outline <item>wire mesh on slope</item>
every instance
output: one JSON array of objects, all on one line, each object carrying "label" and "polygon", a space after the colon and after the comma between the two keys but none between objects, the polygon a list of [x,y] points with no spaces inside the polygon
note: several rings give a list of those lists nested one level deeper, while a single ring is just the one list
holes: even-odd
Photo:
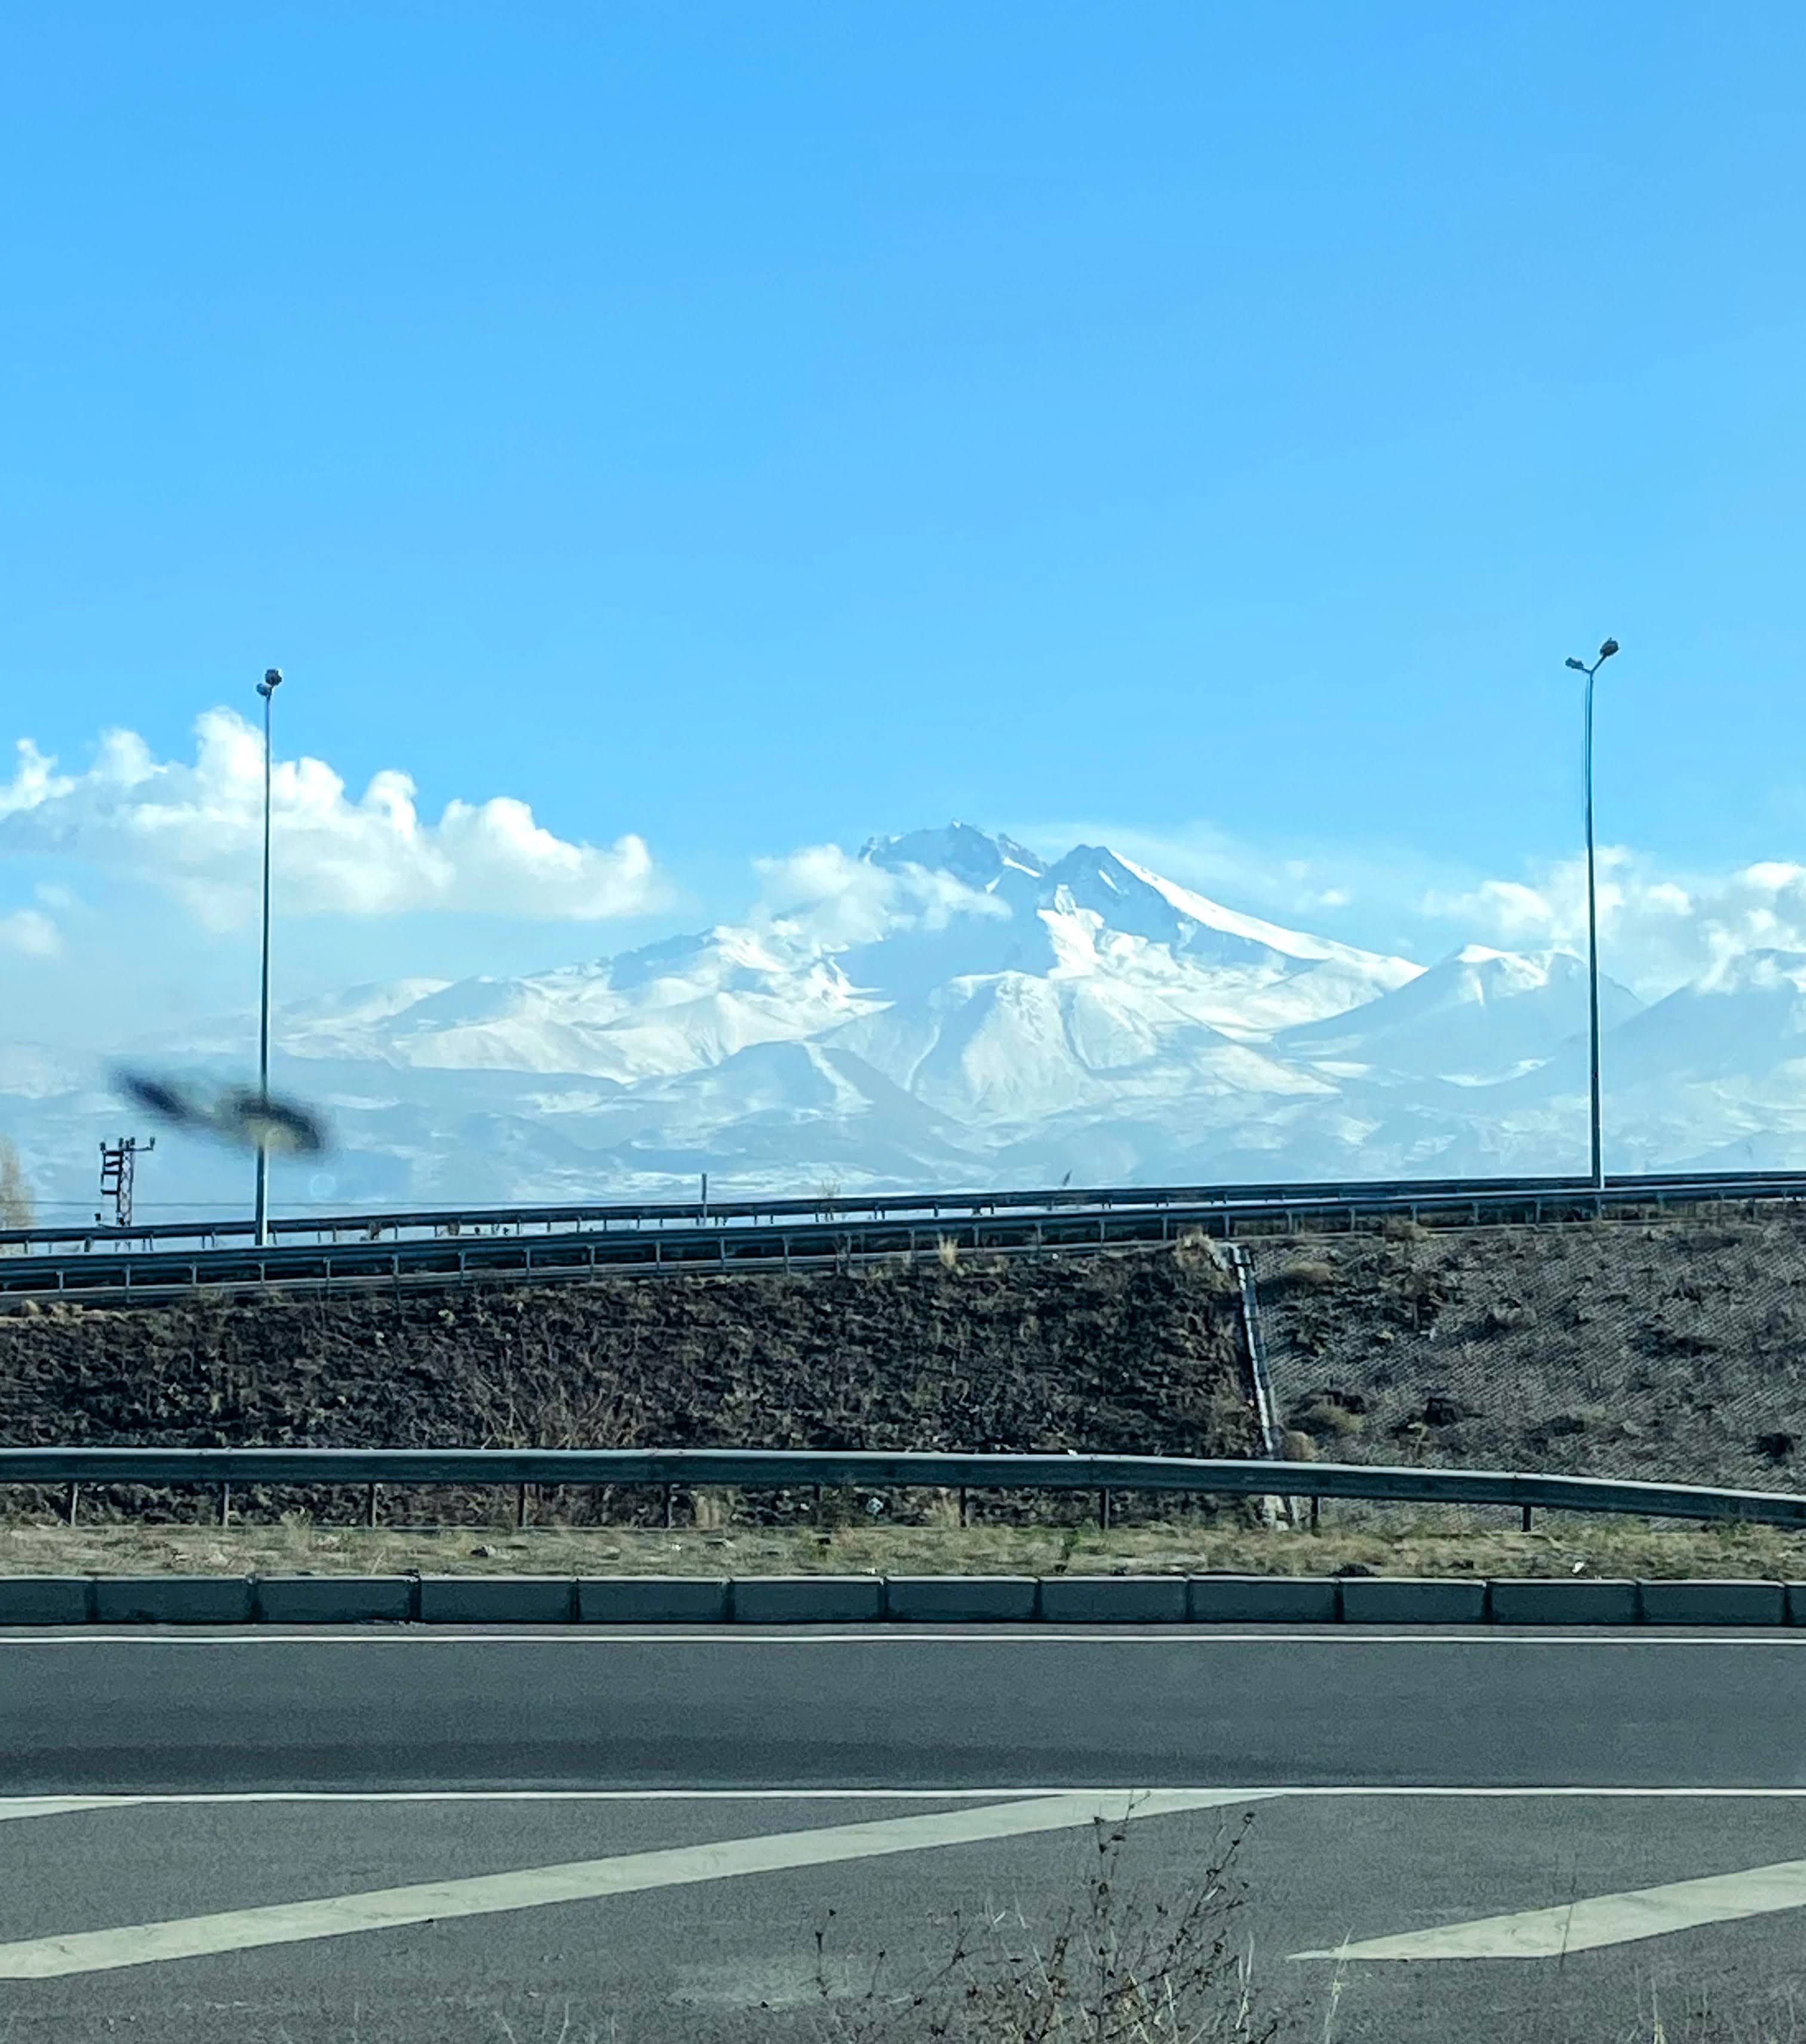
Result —
[{"label": "wire mesh on slope", "polygon": [[1277,1400],[1292,1451],[1317,1459],[1491,1467],[1776,1489],[1797,1488],[1806,1472],[1806,1220],[1781,1216],[1423,1234],[1401,1227],[1382,1236],[1295,1241],[1255,1250],[1255,1274]]}]

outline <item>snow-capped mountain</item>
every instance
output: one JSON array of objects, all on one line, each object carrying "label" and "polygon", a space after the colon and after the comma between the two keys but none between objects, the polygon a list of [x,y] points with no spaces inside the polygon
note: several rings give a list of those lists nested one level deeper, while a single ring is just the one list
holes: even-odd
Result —
[{"label": "snow-capped mountain", "polygon": [[[1051,863],[1009,839],[957,825],[869,841],[855,863],[838,854],[845,893],[532,977],[364,986],[278,1012],[277,1082],[325,1107],[340,1137],[328,1167],[279,1173],[278,1200],[348,1206],[673,1194],[705,1172],[722,1192],[961,1183],[1189,1181],[1580,1170],[1585,1158],[1585,962],[1561,951],[1527,956],[1470,945],[1428,968],[1240,914],[1100,846],[1078,846]],[[1721,1159],[1776,1162],[1806,1119],[1806,956],[1755,951],[1646,1009],[1620,985],[1601,982],[1607,1116],[1614,1164],[1627,1169]],[[60,1052],[0,1046],[0,1113],[44,1198],[92,1207],[89,1159],[120,1117],[103,1072]],[[175,1139],[159,1147],[141,1198],[241,1204],[243,1160]],[[243,1038],[242,1024],[196,1024],[188,1039],[198,1058]]]},{"label": "snow-capped mountain", "polygon": [[[1461,1085],[1482,1085],[1519,1076],[1537,1068],[1589,1028],[1585,960],[1570,953],[1512,954],[1470,944],[1378,999],[1331,1018],[1284,1029],[1275,1038],[1276,1047],[1339,1078],[1436,1078]],[[1600,975],[1601,1029],[1613,1029],[1637,1013],[1643,1005],[1630,990]]]},{"label": "snow-capped mountain", "polygon": [[283,1035],[295,1056],[358,1052],[398,1066],[582,1074],[624,1083],[711,1065],[753,1043],[809,1037],[862,1012],[865,1005],[836,961],[786,934],[724,928],[659,943],[614,959],[515,980],[476,979],[437,986],[419,999],[390,1006],[363,1000],[352,1019],[316,1012]]}]

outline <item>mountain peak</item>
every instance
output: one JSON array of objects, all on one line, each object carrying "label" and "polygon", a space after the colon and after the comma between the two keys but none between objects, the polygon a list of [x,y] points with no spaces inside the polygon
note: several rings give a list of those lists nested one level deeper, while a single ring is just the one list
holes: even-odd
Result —
[{"label": "mountain peak", "polygon": [[947,873],[975,889],[988,889],[1011,868],[1038,878],[1047,870],[1045,860],[1006,836],[989,834],[956,820],[941,829],[924,829],[894,836],[872,837],[861,847],[860,858],[890,871],[908,865]]}]

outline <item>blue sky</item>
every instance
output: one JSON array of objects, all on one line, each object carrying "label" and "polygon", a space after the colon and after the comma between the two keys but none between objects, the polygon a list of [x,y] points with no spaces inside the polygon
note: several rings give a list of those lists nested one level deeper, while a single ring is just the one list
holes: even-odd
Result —
[{"label": "blue sky", "polygon": [[[25,737],[79,774],[109,726],[139,732],[155,760],[193,760],[194,719],[282,663],[284,747],[329,761],[355,798],[378,770],[411,776],[421,811],[511,797],[565,841],[644,840],[667,885],[624,935],[740,905],[754,856],[947,818],[1130,838],[1268,910],[1322,905],[1319,928],[1435,951],[1422,897],[1540,872],[1577,838],[1578,699],[1561,659],[1619,635],[1601,725],[1601,827],[1659,870],[1704,875],[1795,855],[1806,829],[1800,682],[1806,304],[1800,255],[1806,15],[1793,6],[282,6],[14,10],[0,63],[5,493],[0,494],[0,748]],[[622,930],[549,927],[489,891],[459,916],[359,911],[296,939],[297,970],[520,967],[613,947]],[[0,912],[61,919],[58,971],[98,987],[57,887],[92,907],[75,839],[0,863]],[[0,975],[50,970],[21,945]]]}]

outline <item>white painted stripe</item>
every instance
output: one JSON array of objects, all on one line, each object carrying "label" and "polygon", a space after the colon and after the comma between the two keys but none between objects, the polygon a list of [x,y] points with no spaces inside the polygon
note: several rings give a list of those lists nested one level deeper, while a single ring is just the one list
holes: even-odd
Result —
[{"label": "white painted stripe", "polygon": [[44,1979],[582,1900],[611,1895],[1080,1827],[1097,1819],[1112,1822],[1247,1800],[1230,1791],[1116,1791],[1105,1796],[1069,1794],[855,1824],[783,1833],[235,1911],[192,1918],[29,1939],[0,1946],[0,1979]]},{"label": "white painted stripe", "polygon": [[102,1796],[73,1796],[0,1797],[0,1821],[58,1815],[90,1809],[113,1808],[133,1799]]},{"label": "white painted stripe", "polygon": [[1696,1927],[1806,1907],[1806,1861],[1791,1861],[1735,1873],[1593,1897],[1556,1907],[1452,1923],[1431,1929],[1291,1954],[1294,1959],[1375,1960],[1541,1959],[1658,1936]]},{"label": "white painted stripe", "polygon": [[1420,1627],[1389,1634],[1373,1627],[1339,1625],[1314,1630],[1262,1629],[1232,1631],[1182,1622],[1142,1632],[1117,1626],[1043,1625],[1032,1631],[1005,1631],[978,1624],[944,1633],[911,1630],[906,1623],[875,1619],[864,1630],[829,1631],[789,1627],[688,1627],[675,1625],[638,1632],[601,1623],[581,1628],[548,1624],[526,1631],[498,1631],[434,1625],[348,1631],[248,1625],[214,1632],[199,1628],[177,1632],[144,1625],[112,1630],[86,1626],[0,1632],[0,1650],[130,1644],[148,1648],[355,1646],[377,1648],[512,1646],[605,1648],[619,1646],[805,1647],[853,1644],[900,1647],[946,1644],[965,1646],[1179,1644],[1205,1647],[1255,1643],[1354,1646],[1380,1645],[1507,1650],[1523,1647],[1785,1650],[1806,1647],[1806,1631],[1746,1627],[1718,1632],[1687,1628],[1587,1626],[1535,1635],[1499,1627]]},{"label": "white painted stripe", "polygon": [[815,1787],[204,1791],[0,1798],[0,1819],[129,1808],[470,1804],[805,1803],[824,1801],[989,1803],[1029,1798],[1125,1796],[1141,1793],[1180,1794],[1232,1801],[1258,1800],[1806,1800],[1806,1785],[1170,1785],[1146,1791],[1101,1785],[1016,1785],[974,1787]]}]

